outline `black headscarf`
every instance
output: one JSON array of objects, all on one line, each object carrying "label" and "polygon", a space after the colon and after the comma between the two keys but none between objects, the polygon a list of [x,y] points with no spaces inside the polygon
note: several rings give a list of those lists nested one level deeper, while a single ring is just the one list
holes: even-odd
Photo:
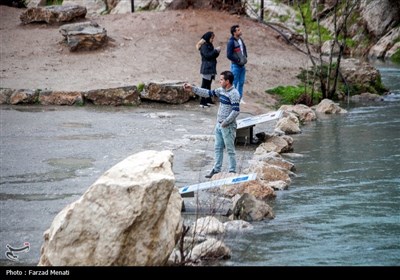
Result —
[{"label": "black headscarf", "polygon": [[213,32],[209,31],[210,32],[206,32],[202,37],[202,39],[203,39],[208,43],[210,43],[210,40],[214,34]]}]

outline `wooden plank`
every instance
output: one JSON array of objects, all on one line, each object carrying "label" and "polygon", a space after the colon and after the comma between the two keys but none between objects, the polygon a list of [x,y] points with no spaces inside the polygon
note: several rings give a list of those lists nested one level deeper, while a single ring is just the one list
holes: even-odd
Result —
[{"label": "wooden plank", "polygon": [[179,189],[179,193],[182,195],[188,193],[206,189],[213,188],[225,185],[231,185],[250,181],[255,180],[257,175],[256,173],[251,173],[253,174],[249,174],[232,177],[215,180],[201,183],[187,186],[185,186]]}]

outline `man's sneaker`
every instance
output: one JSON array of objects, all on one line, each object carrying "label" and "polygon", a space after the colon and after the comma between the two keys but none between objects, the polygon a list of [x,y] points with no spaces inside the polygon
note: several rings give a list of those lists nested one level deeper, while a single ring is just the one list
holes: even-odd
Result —
[{"label": "man's sneaker", "polygon": [[202,108],[209,108],[209,106],[207,105],[198,105]]},{"label": "man's sneaker", "polygon": [[214,168],[209,174],[204,177],[208,178],[212,178],[213,176],[214,175],[220,172],[216,172],[215,173]]}]

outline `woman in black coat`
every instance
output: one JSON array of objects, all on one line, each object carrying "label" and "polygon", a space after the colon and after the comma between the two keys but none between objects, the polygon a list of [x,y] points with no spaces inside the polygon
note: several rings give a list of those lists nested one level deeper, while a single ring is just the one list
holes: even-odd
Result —
[{"label": "woman in black coat", "polygon": [[[211,85],[212,81],[217,73],[216,67],[217,63],[217,57],[219,56],[221,48],[220,47],[214,48],[213,42],[215,35],[212,31],[205,33],[201,38],[201,40],[195,45],[200,52],[201,58],[201,63],[200,72],[202,75],[202,80],[201,87],[207,89],[211,89]],[[207,98],[201,97],[200,104],[201,107],[207,107],[214,103],[211,98]]]}]

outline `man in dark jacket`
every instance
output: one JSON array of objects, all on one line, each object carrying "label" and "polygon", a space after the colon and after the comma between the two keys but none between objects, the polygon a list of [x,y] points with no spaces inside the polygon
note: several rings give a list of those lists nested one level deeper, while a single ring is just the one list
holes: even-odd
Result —
[{"label": "man in dark jacket", "polygon": [[242,33],[239,25],[233,25],[230,30],[232,35],[227,44],[227,57],[231,62],[231,71],[234,76],[234,80],[233,84],[238,91],[241,99],[241,103],[244,103],[243,98],[243,86],[245,82],[246,70],[245,64],[247,63],[247,51],[245,43],[241,37]]}]

